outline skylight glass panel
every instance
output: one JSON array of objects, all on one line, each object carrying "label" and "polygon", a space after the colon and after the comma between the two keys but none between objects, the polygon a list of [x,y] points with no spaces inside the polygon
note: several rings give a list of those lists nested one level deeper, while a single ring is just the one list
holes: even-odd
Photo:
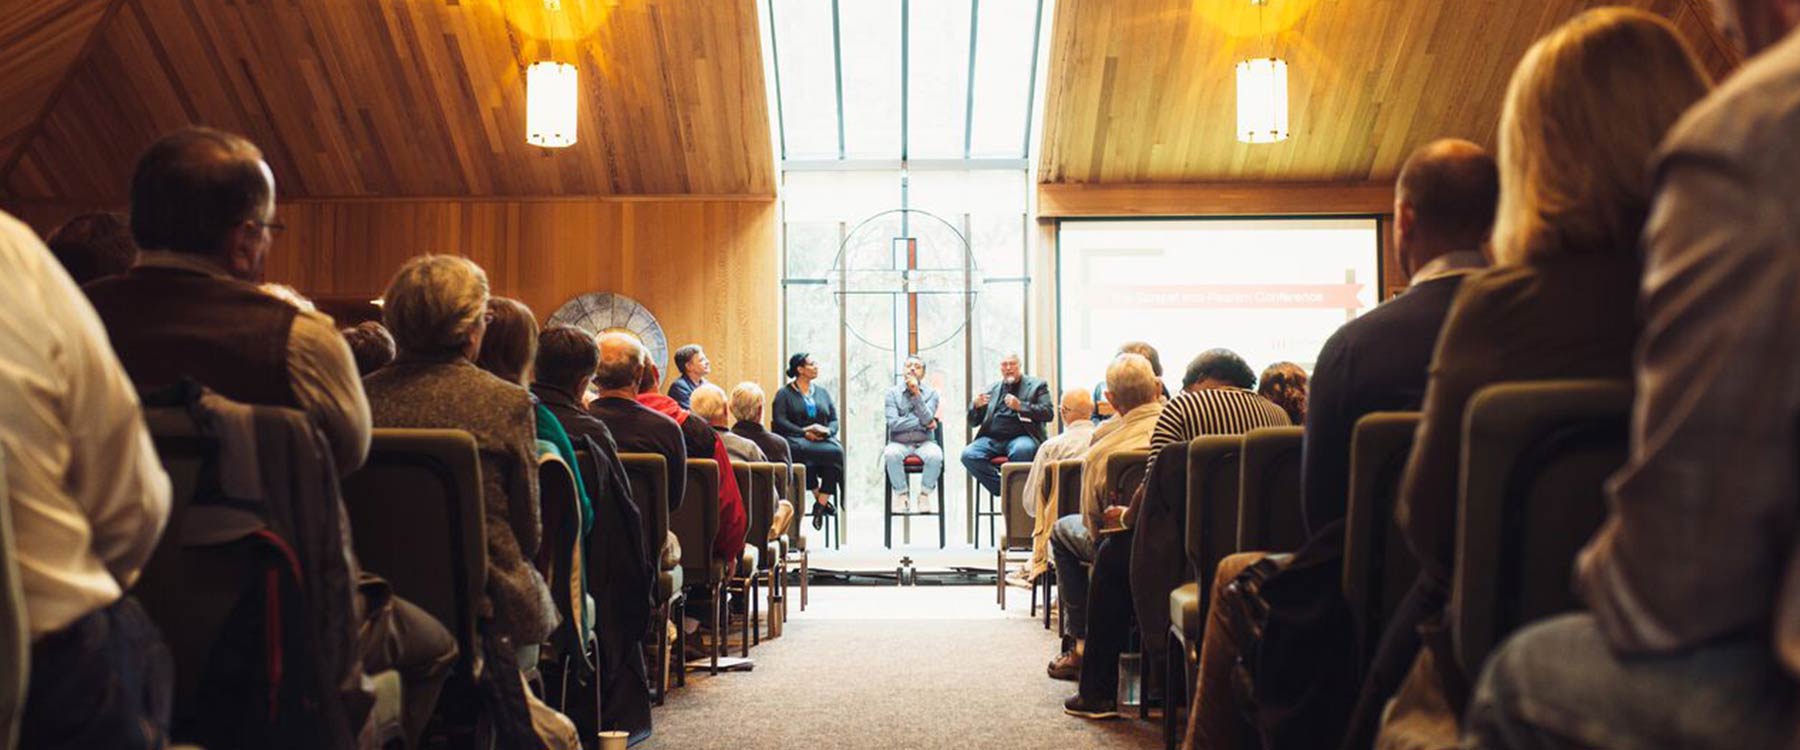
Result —
[{"label": "skylight glass panel", "polygon": [[843,72],[844,120],[847,158],[899,159],[901,155],[901,21],[899,0],[843,0],[839,5],[839,26]]},{"label": "skylight glass panel", "polygon": [[974,110],[970,157],[1026,157],[1026,139],[1034,72],[1033,48],[1036,37],[1039,0],[981,0],[976,32],[978,49],[974,80]]},{"label": "skylight glass panel", "polygon": [[838,157],[838,126],[831,0],[775,0],[772,4],[775,53],[780,84],[781,124],[785,159]]},{"label": "skylight glass panel", "polygon": [[910,4],[910,54],[908,76],[909,104],[908,157],[915,159],[963,158],[967,109],[970,11],[970,0],[913,0]]}]

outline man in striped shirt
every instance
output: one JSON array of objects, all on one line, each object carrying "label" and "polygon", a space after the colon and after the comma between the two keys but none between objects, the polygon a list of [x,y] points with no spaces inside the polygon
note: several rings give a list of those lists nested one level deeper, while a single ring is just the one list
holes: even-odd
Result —
[{"label": "man in striped shirt", "polygon": [[[1064,703],[1066,713],[1092,719],[1116,715],[1113,698],[1117,685],[1117,657],[1126,645],[1135,612],[1144,625],[1140,628],[1145,653],[1161,653],[1166,646],[1168,594],[1181,582],[1185,568],[1185,516],[1163,511],[1167,506],[1185,511],[1185,491],[1178,497],[1152,497],[1147,503],[1145,487],[1140,487],[1127,507],[1108,509],[1107,516],[1122,513],[1126,531],[1107,537],[1096,550],[1089,588],[1088,616],[1079,692]],[[1202,353],[1191,361],[1183,379],[1183,392],[1163,406],[1152,431],[1145,473],[1146,486],[1153,480],[1157,453],[1168,445],[1205,435],[1240,434],[1261,427],[1290,425],[1286,412],[1279,406],[1249,390],[1255,386],[1255,373],[1237,353],[1218,347]],[[1143,575],[1145,553],[1170,562],[1154,566],[1157,571],[1168,570],[1170,575]],[[1160,600],[1161,610],[1147,603]]]}]

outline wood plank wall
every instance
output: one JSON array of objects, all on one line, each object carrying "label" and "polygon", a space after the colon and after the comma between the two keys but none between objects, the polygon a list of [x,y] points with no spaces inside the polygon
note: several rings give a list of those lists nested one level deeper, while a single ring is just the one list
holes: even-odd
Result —
[{"label": "wood plank wall", "polygon": [[[469,256],[487,270],[494,293],[524,300],[542,321],[572,296],[591,291],[622,292],[647,306],[660,322],[672,348],[697,340],[707,348],[716,380],[726,387],[745,379],[757,380],[770,390],[781,381],[777,211],[773,200],[467,200],[295,201],[282,203],[278,213],[289,228],[277,241],[269,260],[268,277],[316,297],[378,296],[403,260],[426,251]],[[25,203],[3,207],[45,234],[84,206]]]}]

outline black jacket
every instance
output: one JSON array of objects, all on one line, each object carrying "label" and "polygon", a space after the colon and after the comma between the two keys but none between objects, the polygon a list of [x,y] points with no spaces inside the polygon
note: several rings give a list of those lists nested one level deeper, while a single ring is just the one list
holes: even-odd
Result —
[{"label": "black jacket", "polygon": [[791,382],[778,391],[774,398],[771,412],[773,432],[784,437],[797,440],[804,439],[804,427],[815,423],[826,427],[831,438],[835,438],[839,429],[839,417],[829,391],[815,384],[812,393],[817,409],[817,417],[808,417],[803,396]]},{"label": "black jacket", "polygon": [[[1055,406],[1046,381],[1027,375],[1022,375],[1017,390],[1021,403],[1020,415],[1024,417],[1023,427],[1040,445],[1046,438],[1046,425],[1056,419]],[[990,424],[1002,400],[1005,384],[1001,381],[988,386],[989,403],[983,407],[970,406],[967,418],[969,424],[978,425],[975,438],[985,437],[990,430]]]}]

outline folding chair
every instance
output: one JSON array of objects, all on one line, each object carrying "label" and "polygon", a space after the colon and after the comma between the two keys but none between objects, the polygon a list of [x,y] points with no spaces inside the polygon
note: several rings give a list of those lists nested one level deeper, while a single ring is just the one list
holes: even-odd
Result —
[{"label": "folding chair", "polygon": [[[751,644],[760,642],[759,569],[770,520],[769,510],[760,506],[755,490],[755,473],[748,462],[732,462],[732,469],[747,517],[746,532],[741,555],[732,575],[725,583],[726,592],[743,599],[745,606],[740,644],[741,656],[748,657]],[[727,606],[728,623],[731,616]]]},{"label": "folding chair", "polygon": [[[683,568],[678,564],[674,568],[662,569],[662,553],[670,528],[666,457],[655,454],[619,453],[619,458],[642,516],[645,548],[657,569],[652,630],[655,641],[653,659],[656,675],[654,689],[655,705],[663,705],[668,689],[669,655],[668,633],[669,624],[682,600],[685,580]],[[684,628],[676,628],[678,649],[685,651],[686,637]],[[679,683],[685,683],[685,669],[676,677]]]},{"label": "folding chair", "polygon": [[698,590],[710,600],[713,635],[710,651],[710,674],[718,674],[718,660],[724,655],[725,632],[728,628],[723,599],[726,561],[715,560],[712,553],[712,545],[720,524],[718,498],[720,477],[717,463],[710,459],[688,459],[685,496],[679,508],[670,515],[670,527],[681,544],[681,564],[688,588]]},{"label": "folding chair", "polygon": [[551,648],[542,650],[543,660],[555,665],[556,689],[552,692],[541,669],[535,670],[539,687],[546,701],[577,723],[580,736],[596,736],[601,726],[601,693],[595,640],[582,615],[586,607],[582,581],[584,573],[579,496],[573,471],[555,454],[544,454],[539,458],[540,517],[544,535],[536,564],[548,584],[560,621],[548,640]]},{"label": "folding chair", "polygon": [[1208,611],[1210,585],[1219,561],[1237,550],[1241,437],[1236,435],[1209,435],[1193,439],[1188,443],[1187,469],[1186,548],[1189,563],[1195,571],[1196,580],[1171,591],[1169,640],[1165,655],[1164,747],[1174,748],[1181,710],[1194,687],[1200,641]]},{"label": "folding chair", "polygon": [[1420,417],[1419,412],[1384,412],[1368,414],[1356,422],[1350,447],[1349,482],[1343,565],[1343,590],[1356,626],[1357,662],[1359,671],[1366,670],[1373,659],[1378,641],[1419,572],[1416,560],[1407,548],[1393,519],[1393,507]]},{"label": "folding chair", "polygon": [[1240,463],[1240,499],[1237,548],[1240,552],[1264,550],[1282,552],[1298,549],[1306,540],[1300,485],[1302,427],[1257,428],[1243,435]]},{"label": "folding chair", "polygon": [[[1055,484],[1055,496],[1057,503],[1054,513],[1059,518],[1080,512],[1082,495],[1085,489],[1082,481],[1085,463],[1082,458],[1059,461],[1052,471]],[[1040,577],[1044,604],[1043,625],[1046,630],[1050,629],[1054,597],[1055,572],[1052,558],[1048,571]]]},{"label": "folding chair", "polygon": [[[1025,513],[1024,487],[1033,464],[1028,462],[1008,463],[1002,467],[1001,481],[1002,493],[1002,517],[1004,521],[1005,534],[996,546],[996,569],[995,578],[997,602],[1003,611],[1006,606],[1006,578],[1009,559],[1016,562],[1028,560],[1032,545],[1033,518]],[[1034,614],[1036,586],[1032,588]]]}]

